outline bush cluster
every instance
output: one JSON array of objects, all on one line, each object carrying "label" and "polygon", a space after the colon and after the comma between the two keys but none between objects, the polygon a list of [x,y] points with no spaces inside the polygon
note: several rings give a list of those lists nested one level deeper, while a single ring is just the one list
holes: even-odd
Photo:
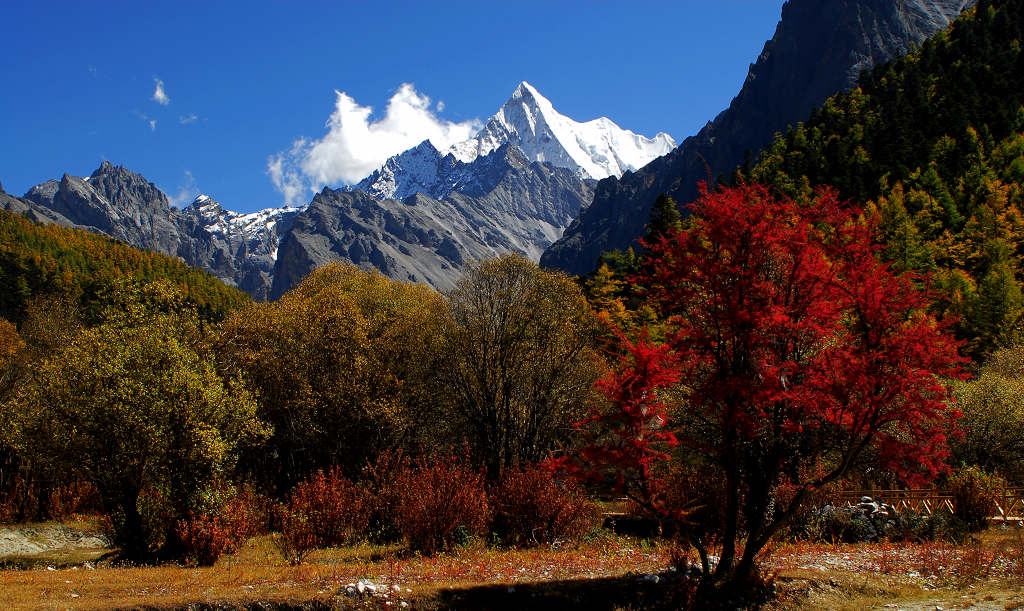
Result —
[{"label": "bush cluster", "polygon": [[487,487],[483,472],[453,452],[409,457],[400,451],[384,452],[365,467],[357,484],[343,477],[338,467],[318,474],[300,484],[277,510],[281,533],[277,539],[280,550],[290,562],[299,563],[312,550],[364,538],[379,542],[404,541],[410,550],[430,555],[455,548],[475,537],[491,532],[495,540],[510,545],[536,545],[578,538],[596,526],[597,508],[573,482],[556,482],[548,471],[533,467],[509,471],[499,482]]},{"label": "bush cluster", "polygon": [[245,485],[236,491],[233,497],[215,515],[190,513],[188,517],[177,521],[174,532],[180,547],[180,554],[186,561],[203,566],[213,565],[223,554],[234,552],[249,538],[268,533],[270,526],[270,520],[275,504],[267,497],[260,494],[250,485]]},{"label": "bush cluster", "polygon": [[1002,478],[987,473],[977,467],[972,466],[959,469],[950,477],[949,484],[955,516],[964,523],[971,532],[976,532],[984,529],[987,524],[987,518],[991,516],[993,508],[999,495],[1006,487],[1006,483]]},{"label": "bush cluster", "polygon": [[412,549],[430,555],[465,542],[470,535],[483,534],[488,526],[489,510],[483,474],[451,454],[432,458],[417,457],[398,471],[395,477],[394,522]]},{"label": "bush cluster", "polygon": [[25,521],[64,520],[83,514],[102,512],[102,504],[94,485],[84,481],[73,481],[65,484],[34,481],[19,471],[16,464],[13,474],[4,479],[3,470],[10,465],[0,464],[0,524]]},{"label": "bush cluster", "polygon": [[182,547],[182,554],[190,561],[202,566],[211,566],[226,552],[230,551],[235,547],[237,539],[235,534],[223,518],[216,516],[200,515],[192,514],[188,518],[177,521],[175,533]]},{"label": "bush cluster", "polygon": [[298,563],[312,549],[341,545],[362,536],[369,523],[370,506],[367,496],[359,487],[343,476],[339,467],[334,467],[326,472],[322,471],[298,485],[291,493],[287,502],[281,509],[281,536],[279,541],[282,552],[292,563]]},{"label": "bush cluster", "polygon": [[535,467],[529,467],[507,472],[499,483],[490,489],[490,501],[493,514],[492,530],[497,538],[509,545],[536,545],[580,537],[595,527],[598,514],[596,505],[585,496],[573,480],[557,483],[549,472]]}]

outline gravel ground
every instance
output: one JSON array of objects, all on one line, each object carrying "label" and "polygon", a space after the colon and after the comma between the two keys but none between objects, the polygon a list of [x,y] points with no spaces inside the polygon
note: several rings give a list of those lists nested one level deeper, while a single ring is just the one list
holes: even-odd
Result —
[{"label": "gravel ground", "polygon": [[103,536],[96,532],[59,525],[27,525],[0,527],[0,560],[10,556],[24,556],[64,550],[83,549],[101,549],[108,548],[110,544]]}]

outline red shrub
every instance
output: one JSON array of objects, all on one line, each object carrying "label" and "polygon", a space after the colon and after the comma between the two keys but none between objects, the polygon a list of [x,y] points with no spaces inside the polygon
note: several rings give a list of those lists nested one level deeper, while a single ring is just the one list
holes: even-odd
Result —
[{"label": "red shrub", "polygon": [[370,506],[362,489],[341,475],[340,469],[336,467],[326,473],[321,472],[295,487],[281,515],[282,537],[280,543],[282,551],[291,562],[298,562],[311,549],[338,545],[357,538],[365,533],[368,523]]},{"label": "red shrub", "polygon": [[57,486],[49,494],[47,506],[47,512],[51,518],[60,521],[85,511],[99,512],[101,504],[97,491],[94,485],[88,482],[74,482],[69,484]]},{"label": "red shrub", "polygon": [[231,551],[250,538],[268,533],[271,519],[274,509],[274,504],[272,500],[256,491],[252,486],[247,484],[242,486],[224,508],[221,513],[221,518],[233,533],[233,543]]},{"label": "red shrub", "polygon": [[491,489],[489,498],[493,515],[492,529],[505,543],[515,545],[537,545],[565,538],[574,539],[586,533],[595,527],[598,514],[596,506],[585,497],[572,480],[560,484],[554,481],[550,472],[533,467],[507,472],[499,484]]},{"label": "red shrub", "polygon": [[369,506],[368,512],[369,520],[367,534],[370,539],[380,542],[398,541],[402,535],[395,521],[395,517],[399,505],[397,484],[400,473],[407,472],[411,467],[411,459],[399,449],[391,452],[383,452],[363,469],[361,483],[366,491],[366,499]]},{"label": "red shrub", "polygon": [[427,458],[420,457],[398,470],[395,480],[395,523],[406,538],[411,548],[429,555],[451,547],[470,534],[479,534],[485,531],[488,521],[488,507],[482,474],[465,465],[452,455]]},{"label": "red shrub", "polygon": [[234,546],[235,537],[231,527],[218,517],[190,514],[189,519],[177,521],[175,531],[185,556],[190,561],[202,566],[212,566],[218,558]]}]

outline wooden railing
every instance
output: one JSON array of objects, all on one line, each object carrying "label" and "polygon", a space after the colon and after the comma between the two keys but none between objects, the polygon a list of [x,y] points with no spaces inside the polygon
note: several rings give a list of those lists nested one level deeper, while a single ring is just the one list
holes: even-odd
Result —
[{"label": "wooden railing", "polygon": [[[908,511],[917,513],[930,514],[940,511],[953,512],[952,496],[948,491],[936,489],[904,489],[900,490],[872,490],[846,491],[842,493],[842,500],[848,504],[856,505],[862,497],[870,497],[875,500],[891,505],[897,513]],[[1006,488],[996,499],[991,510],[990,519],[994,521],[1024,521],[1024,488]]]}]

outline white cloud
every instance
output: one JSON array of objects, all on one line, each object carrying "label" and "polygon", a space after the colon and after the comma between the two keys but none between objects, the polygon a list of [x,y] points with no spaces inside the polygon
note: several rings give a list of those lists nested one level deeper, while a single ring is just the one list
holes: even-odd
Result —
[{"label": "white cloud", "polygon": [[184,173],[184,177],[175,194],[168,194],[168,199],[171,206],[180,209],[193,202],[195,198],[199,193],[194,177],[190,171],[186,169]]},{"label": "white cloud", "polygon": [[189,124],[194,122],[198,120],[198,116],[194,113],[190,113],[189,115],[184,115],[179,117],[179,123],[183,125]]},{"label": "white cloud", "polygon": [[148,115],[137,110],[133,110],[132,113],[134,114],[143,121],[148,124],[151,130],[155,132],[157,121],[154,119],[150,119]]},{"label": "white cloud", "polygon": [[[476,119],[456,123],[442,119],[432,111],[430,98],[417,92],[412,84],[404,83],[390,99],[382,117],[373,117],[373,108],[360,105],[344,92],[336,91],[335,109],[326,123],[328,131],[321,139],[311,141],[301,138],[295,141],[290,150],[273,155],[268,160],[267,173],[288,204],[306,203],[309,194],[319,191],[323,186],[355,183],[380,167],[389,157],[402,152],[428,139],[440,150],[472,137],[483,123]],[[445,106],[438,104],[438,113]]]},{"label": "white cloud", "polygon": [[164,89],[164,82],[158,78],[154,78],[155,84],[155,89],[151,99],[164,106],[168,105],[171,101]]}]

